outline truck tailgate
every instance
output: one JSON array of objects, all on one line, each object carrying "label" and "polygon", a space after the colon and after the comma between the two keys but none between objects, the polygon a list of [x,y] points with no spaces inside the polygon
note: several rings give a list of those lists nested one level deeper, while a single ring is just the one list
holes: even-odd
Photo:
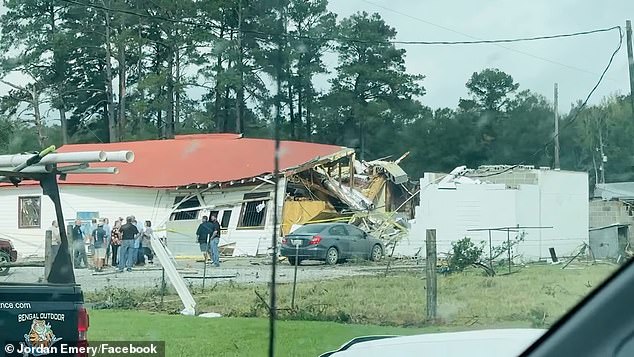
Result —
[{"label": "truck tailgate", "polygon": [[75,346],[78,338],[78,311],[83,305],[83,295],[79,285],[35,284],[13,283],[1,283],[0,288],[0,357],[9,356],[18,354],[6,354],[4,346],[9,343],[18,347],[20,343],[30,346],[58,346],[62,344]]}]

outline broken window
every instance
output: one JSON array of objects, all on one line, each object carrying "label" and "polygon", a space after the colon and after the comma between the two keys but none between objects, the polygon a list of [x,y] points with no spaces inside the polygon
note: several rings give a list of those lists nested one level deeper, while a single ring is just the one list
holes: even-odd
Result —
[{"label": "broken window", "polygon": [[220,216],[219,215],[219,211],[210,211],[209,215],[208,217],[210,221],[211,219],[212,218],[210,217],[215,216],[218,220]]},{"label": "broken window", "polygon": [[197,197],[192,197],[186,200],[183,200],[187,197],[183,196],[178,196],[180,197],[176,197],[174,204],[177,205],[176,210],[184,210],[172,214],[172,220],[176,221],[179,220],[196,220],[200,211],[200,203]]},{"label": "broken window", "polygon": [[39,196],[32,197],[18,197],[18,228],[41,228],[41,200]]},{"label": "broken window", "polygon": [[224,210],[223,213],[221,223],[221,229],[228,229],[229,224],[232,212],[232,210]]},{"label": "broken window", "polygon": [[[248,193],[243,196],[245,201],[242,205],[238,228],[263,228],[265,225],[266,216],[267,200],[269,193]],[[262,200],[258,199],[262,198]]]}]

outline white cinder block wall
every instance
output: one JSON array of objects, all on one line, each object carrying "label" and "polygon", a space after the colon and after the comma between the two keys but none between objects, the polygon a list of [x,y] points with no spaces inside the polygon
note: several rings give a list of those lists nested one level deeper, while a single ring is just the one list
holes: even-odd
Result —
[{"label": "white cinder block wall", "polygon": [[[549,257],[548,248],[553,247],[560,256],[573,254],[580,245],[588,242],[589,199],[588,190],[588,178],[586,173],[565,171],[535,170],[538,174],[537,184],[522,184],[515,188],[508,188],[503,184],[457,184],[454,189],[444,189],[435,184],[428,184],[433,181],[432,176],[421,179],[421,186],[420,207],[416,207],[416,218],[412,226],[409,239],[402,241],[395,250],[396,256],[412,256],[417,254],[425,255],[425,230],[430,229],[437,229],[437,252],[442,253],[450,252],[451,243],[468,236],[474,241],[488,241],[488,232],[470,232],[469,229],[515,226],[551,226],[553,229],[525,229],[525,242],[517,246],[516,253],[522,255],[523,260],[532,261]],[[493,245],[498,245],[507,239],[507,232],[491,232]],[[511,239],[516,235],[511,231]]]}]

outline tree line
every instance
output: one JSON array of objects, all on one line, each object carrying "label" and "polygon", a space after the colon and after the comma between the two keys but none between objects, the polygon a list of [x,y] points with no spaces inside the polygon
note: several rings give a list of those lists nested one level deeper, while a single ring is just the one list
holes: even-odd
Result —
[{"label": "tree line", "polygon": [[[362,12],[340,19],[327,9],[327,0],[164,0],[142,1],[120,0],[4,0],[6,11],[0,18],[0,81],[11,90],[0,98],[0,152],[32,151],[52,143],[110,142],[168,138],[185,133],[236,132],[249,137],[272,137],[272,120],[279,113],[283,139],[338,144],[357,149],[360,158],[367,160],[412,153],[402,164],[412,177],[420,177],[424,171],[448,171],[459,165],[504,164],[554,165],[552,143],[554,120],[553,106],[545,97],[522,87],[508,74],[494,68],[487,68],[465,79],[469,97],[456,99],[456,107],[432,109],[420,102],[425,94],[424,76],[405,71],[405,51],[392,43],[398,32],[378,15]],[[632,164],[634,120],[627,96],[611,96],[599,104],[582,108],[580,101],[561,117],[561,168],[589,172],[593,181],[634,180]],[[336,68],[327,68],[323,57],[328,53],[338,56]],[[320,90],[316,84],[319,76],[330,75],[328,90]]]}]

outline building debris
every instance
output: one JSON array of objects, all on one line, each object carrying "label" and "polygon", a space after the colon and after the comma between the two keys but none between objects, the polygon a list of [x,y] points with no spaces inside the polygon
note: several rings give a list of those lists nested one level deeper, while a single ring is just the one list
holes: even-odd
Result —
[{"label": "building debris", "polygon": [[376,160],[367,162],[355,160],[353,155],[325,164],[320,165],[303,172],[288,177],[286,199],[284,203],[282,231],[284,236],[304,224],[324,222],[343,222],[355,225],[369,234],[383,240],[388,254],[397,242],[408,236],[409,219],[413,219],[413,208],[418,202],[416,198],[416,185],[411,184],[405,171],[398,165],[408,154],[408,152],[395,161]]}]

